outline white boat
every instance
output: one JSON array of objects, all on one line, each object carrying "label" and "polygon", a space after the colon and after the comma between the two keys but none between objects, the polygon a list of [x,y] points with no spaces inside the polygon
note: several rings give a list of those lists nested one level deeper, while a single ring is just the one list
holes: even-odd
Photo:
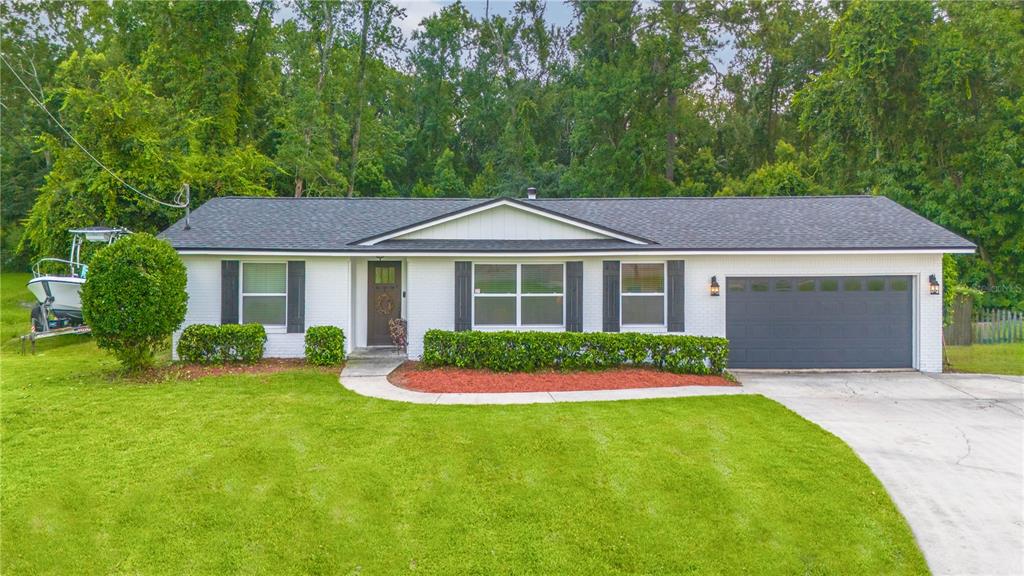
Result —
[{"label": "white boat", "polygon": [[49,306],[57,315],[69,315],[81,318],[81,305],[79,290],[85,281],[84,277],[44,275],[36,277],[29,281],[28,288],[40,303],[46,302],[49,298],[53,299]]},{"label": "white boat", "polygon": [[81,248],[84,242],[111,243],[121,236],[130,233],[127,229],[103,227],[91,227],[68,230],[73,236],[69,259],[44,258],[37,261],[32,267],[33,277],[28,283],[28,289],[35,296],[37,303],[32,310],[32,328],[34,332],[45,332],[56,329],[81,325],[83,321],[80,296],[80,290],[86,281],[89,267],[81,262]]}]

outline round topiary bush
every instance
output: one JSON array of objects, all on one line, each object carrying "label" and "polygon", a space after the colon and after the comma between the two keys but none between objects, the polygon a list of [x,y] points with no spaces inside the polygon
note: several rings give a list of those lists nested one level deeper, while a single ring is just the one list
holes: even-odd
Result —
[{"label": "round topiary bush", "polygon": [[155,352],[184,321],[188,297],[186,291],[186,270],[179,256],[169,244],[145,233],[133,234],[99,250],[89,264],[89,275],[81,291],[82,308],[85,321],[90,326],[100,348],[110,350],[127,369],[136,370],[150,365]]},{"label": "round topiary bush", "polygon": [[321,366],[327,366],[341,364],[345,359],[345,335],[341,328],[333,326],[314,326],[307,329],[305,336],[305,357],[310,364]]}]

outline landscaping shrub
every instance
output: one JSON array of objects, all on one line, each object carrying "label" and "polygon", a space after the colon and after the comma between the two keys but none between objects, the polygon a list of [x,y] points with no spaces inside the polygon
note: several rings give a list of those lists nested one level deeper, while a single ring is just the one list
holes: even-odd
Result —
[{"label": "landscaping shrub", "polygon": [[314,365],[321,366],[337,365],[345,360],[345,335],[341,328],[334,326],[315,326],[307,329],[305,335],[305,356],[308,362]]},{"label": "landscaping shrub", "polygon": [[215,364],[232,362],[255,363],[263,358],[267,337],[264,327],[259,324],[228,324],[222,325],[194,324],[186,327],[178,341],[177,352],[180,359],[188,363],[203,364]]},{"label": "landscaping shrub", "polygon": [[720,374],[725,371],[728,354],[728,342],[725,338],[701,336],[590,332],[521,332],[509,331],[493,332],[428,330],[424,337],[423,363],[429,366],[454,366],[464,368],[482,368],[505,372],[545,369],[578,370],[606,369],[625,365],[648,366],[676,373],[697,374]]},{"label": "landscaping shrub", "polygon": [[90,262],[88,278],[80,292],[84,319],[90,327],[99,347],[108,350],[129,370],[136,370],[150,365],[155,352],[166,344],[167,339],[184,321],[187,303],[185,267],[175,250],[167,243],[146,233],[135,233],[97,251]]}]

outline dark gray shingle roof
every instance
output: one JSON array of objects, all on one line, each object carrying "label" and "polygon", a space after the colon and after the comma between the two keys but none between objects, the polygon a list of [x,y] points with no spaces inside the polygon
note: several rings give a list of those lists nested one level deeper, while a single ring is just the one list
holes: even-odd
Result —
[{"label": "dark gray shingle roof", "polygon": [[473,199],[340,198],[275,198],[229,197],[212,199],[191,214],[191,230],[185,230],[181,219],[159,235],[180,250],[326,251],[433,251],[440,252],[491,251],[680,250],[695,251],[728,250],[908,249],[973,249],[975,245],[882,196],[826,196],[816,197],[732,198],[537,199],[521,202],[622,233],[652,240],[655,244],[639,245],[617,240],[578,241],[537,239],[524,241],[386,240],[374,246],[357,246],[354,242],[479,205],[491,200]]}]

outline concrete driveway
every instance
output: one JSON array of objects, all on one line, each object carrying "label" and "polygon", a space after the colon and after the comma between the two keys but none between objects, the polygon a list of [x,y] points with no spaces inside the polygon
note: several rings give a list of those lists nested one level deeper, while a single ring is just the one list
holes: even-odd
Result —
[{"label": "concrete driveway", "polygon": [[914,372],[866,373],[775,373],[736,371],[747,391],[771,397],[843,439],[872,468],[908,521],[934,574],[1024,574],[1024,377],[953,374],[930,375]]}]

